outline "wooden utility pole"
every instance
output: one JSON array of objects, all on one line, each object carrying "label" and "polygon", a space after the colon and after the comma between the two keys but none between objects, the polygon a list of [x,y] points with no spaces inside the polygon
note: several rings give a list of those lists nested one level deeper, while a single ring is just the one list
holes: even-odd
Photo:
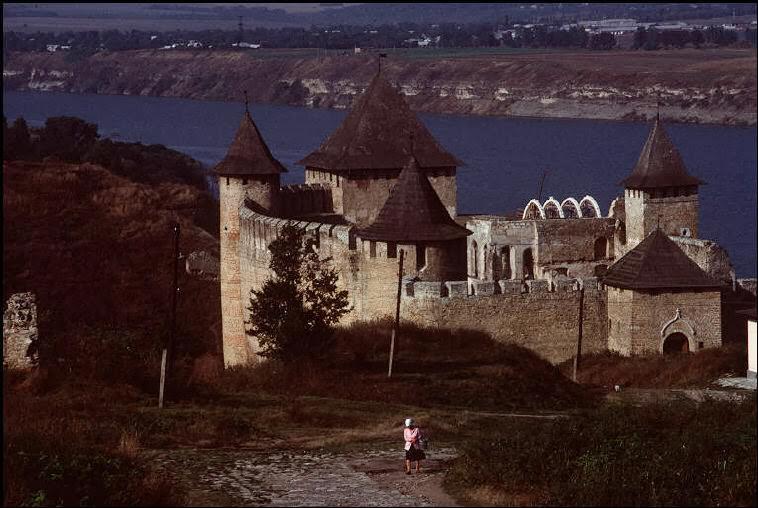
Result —
[{"label": "wooden utility pole", "polygon": [[573,374],[572,378],[575,383],[577,380],[577,374],[579,366],[581,354],[581,349],[583,334],[583,309],[584,291],[583,286],[579,291],[579,312],[578,335],[576,354],[574,358],[573,367]]},{"label": "wooden utility pole", "polygon": [[162,354],[160,383],[159,392],[159,408],[163,407],[166,376],[167,370],[171,367],[173,358],[173,347],[178,293],[179,253],[179,245],[180,227],[178,223],[174,223],[174,234],[173,259],[173,279],[171,297],[171,306],[170,323],[168,340],[164,347]]},{"label": "wooden utility pole", "polygon": [[396,312],[394,325],[392,330],[389,359],[388,372],[388,378],[390,378],[392,374],[393,360],[394,356],[395,342],[399,327],[400,307],[402,284],[404,252],[401,248],[399,255],[399,261],[398,278],[396,302]]}]

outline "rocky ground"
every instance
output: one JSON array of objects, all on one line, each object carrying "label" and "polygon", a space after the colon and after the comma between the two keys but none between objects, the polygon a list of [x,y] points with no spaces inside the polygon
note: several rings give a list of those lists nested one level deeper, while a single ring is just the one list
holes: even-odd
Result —
[{"label": "rocky ground", "polygon": [[406,475],[403,470],[403,450],[382,447],[350,452],[330,452],[283,450],[209,450],[195,449],[173,450],[155,450],[144,453],[158,471],[165,472],[187,489],[189,506],[451,506],[458,506],[442,489],[441,483],[446,463],[455,456],[455,450],[448,447],[430,450],[419,474]]},{"label": "rocky ground", "polygon": [[[756,51],[752,49],[675,50],[671,51],[527,51],[498,54],[414,52],[391,55],[382,66],[383,75],[397,85],[415,111],[454,114],[637,120],[653,116],[660,101],[662,116],[670,121],[740,125],[756,124]],[[349,108],[356,96],[362,92],[377,69],[376,56],[351,54],[317,58],[302,50],[267,50],[263,52],[142,50],[110,53],[105,52],[77,60],[60,53],[12,53],[4,60],[3,81],[5,89],[178,97],[215,100],[241,100],[243,90],[248,90],[253,101],[311,107]]]}]

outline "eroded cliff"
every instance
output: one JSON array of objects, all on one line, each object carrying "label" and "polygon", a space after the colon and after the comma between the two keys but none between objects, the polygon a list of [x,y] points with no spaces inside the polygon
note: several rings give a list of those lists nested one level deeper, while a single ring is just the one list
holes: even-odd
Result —
[{"label": "eroded cliff", "polygon": [[[561,52],[479,56],[464,58],[424,58],[390,57],[382,63],[384,75],[399,87],[414,110],[433,113],[606,119],[640,119],[653,116],[659,100],[661,115],[670,121],[748,125],[756,124],[756,50],[724,50],[690,50],[643,52]],[[253,101],[311,107],[349,108],[355,96],[362,92],[377,69],[377,58],[369,55],[347,55],[322,58],[305,58],[270,52],[182,51],[151,51],[105,52],[71,63],[63,53],[10,54],[4,63],[3,81],[5,89],[181,97],[197,99],[240,100],[243,90],[248,90]]]}]

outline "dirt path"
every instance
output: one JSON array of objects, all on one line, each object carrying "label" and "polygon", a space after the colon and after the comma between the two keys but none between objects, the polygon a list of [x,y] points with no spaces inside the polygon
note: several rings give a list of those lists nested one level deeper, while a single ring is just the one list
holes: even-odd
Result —
[{"label": "dirt path", "polygon": [[187,489],[189,498],[186,503],[191,506],[407,506],[458,506],[443,490],[441,484],[447,462],[455,456],[453,448],[443,448],[430,451],[420,474],[405,475],[403,469],[403,451],[384,448],[359,452],[337,453],[332,452],[277,450],[266,452],[251,450],[224,450],[190,449],[145,451],[148,458],[160,474],[167,474]]}]

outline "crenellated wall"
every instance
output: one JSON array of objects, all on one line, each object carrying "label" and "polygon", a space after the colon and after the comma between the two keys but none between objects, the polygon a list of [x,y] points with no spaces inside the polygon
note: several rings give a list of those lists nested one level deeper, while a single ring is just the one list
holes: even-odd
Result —
[{"label": "crenellated wall", "polygon": [[583,280],[572,279],[556,285],[540,280],[526,282],[507,280],[472,283],[473,295],[469,294],[468,281],[434,282],[413,282],[405,285],[401,309],[401,319],[422,325],[444,328],[461,328],[478,330],[489,334],[498,341],[516,344],[529,348],[552,363],[560,363],[575,356],[579,331],[579,316],[580,286],[584,288],[582,354],[607,350],[606,292],[598,287],[597,278],[587,278]]}]

